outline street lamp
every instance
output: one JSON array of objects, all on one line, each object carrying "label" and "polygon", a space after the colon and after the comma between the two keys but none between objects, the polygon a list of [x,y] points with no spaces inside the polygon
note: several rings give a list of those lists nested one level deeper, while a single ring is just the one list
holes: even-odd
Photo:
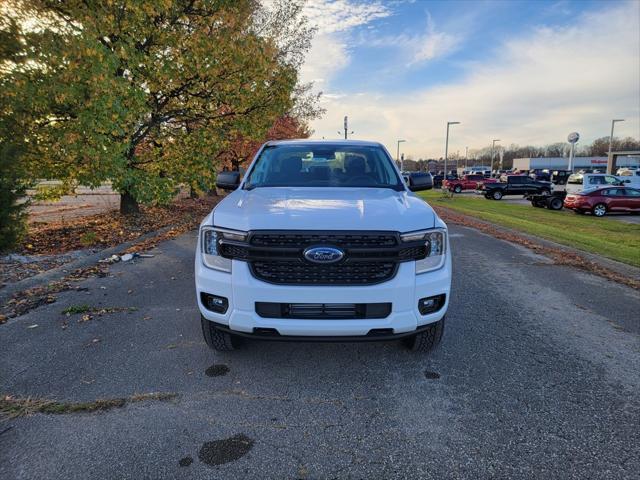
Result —
[{"label": "street lamp", "polygon": [[406,142],[406,140],[397,140],[397,155],[396,159],[399,164],[400,162],[400,170],[403,171],[403,161],[401,161],[400,156],[400,143]]},{"label": "street lamp", "polygon": [[493,170],[494,165],[495,147],[495,143],[501,141],[500,139],[493,139],[492,143],[491,158],[491,169]]},{"label": "street lamp", "polygon": [[465,149],[465,171],[468,167],[467,163],[468,161],[468,146],[466,146]]},{"label": "street lamp", "polygon": [[[609,143],[608,156],[608,166],[607,170],[611,169],[612,170],[613,168],[613,162],[611,161],[612,145],[613,136],[615,123],[618,122],[622,122],[625,120],[623,119],[613,119],[611,125],[611,130]],[[615,173],[612,171],[608,171],[607,173],[611,174]]]},{"label": "street lamp", "polygon": [[447,172],[447,165],[448,151],[449,129],[450,125],[454,125],[462,123],[460,122],[454,121],[452,122],[448,121],[447,123],[446,138],[445,150],[444,165],[444,175],[443,180],[446,180]]}]

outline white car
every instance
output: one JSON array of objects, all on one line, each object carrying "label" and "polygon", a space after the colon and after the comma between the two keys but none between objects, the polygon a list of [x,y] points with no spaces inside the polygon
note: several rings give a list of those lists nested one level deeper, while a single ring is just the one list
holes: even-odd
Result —
[{"label": "white car", "polygon": [[[402,340],[414,351],[428,351],[440,343],[451,290],[451,254],[446,226],[429,205],[410,191],[386,149],[379,143],[356,141],[319,141],[298,140],[269,142],[262,146],[242,180],[238,172],[223,172],[218,175],[217,187],[233,191],[201,223],[195,261],[195,284],[203,332],[207,345],[218,350],[233,350],[241,337],[276,340],[317,341]],[[410,186],[413,191],[429,188],[419,180]]]},{"label": "white car", "polygon": [[636,176],[620,176],[620,177],[608,174],[589,174],[585,173],[579,183],[572,184],[568,183],[566,190],[569,193],[576,193],[580,191],[589,190],[595,188],[599,188],[609,186],[625,186],[636,187],[640,186],[640,175]]}]

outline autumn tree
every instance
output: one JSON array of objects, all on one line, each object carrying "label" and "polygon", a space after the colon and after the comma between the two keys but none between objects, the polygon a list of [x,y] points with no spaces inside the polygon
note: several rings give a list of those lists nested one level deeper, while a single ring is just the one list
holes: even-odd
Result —
[{"label": "autumn tree", "polygon": [[248,139],[262,138],[275,120],[294,109],[299,69],[312,36],[298,2],[280,1],[264,6],[256,0],[164,0],[131,2],[122,0],[33,0],[19,3],[21,12],[40,21],[31,36],[25,36],[21,47],[30,60],[9,73],[10,95],[28,112],[21,125],[28,142],[27,162],[34,177],[59,179],[69,186],[80,184],[95,187],[108,180],[121,195],[121,213],[138,212],[138,203],[167,202],[174,196],[180,183],[209,189],[215,183],[215,159],[226,150],[230,140],[239,136]]},{"label": "autumn tree", "polygon": [[[25,221],[27,201],[25,196],[28,185],[23,166],[23,155],[25,146],[20,134],[20,127],[16,119],[15,107],[10,109],[5,95],[0,95],[0,252],[8,250],[15,246],[25,229]],[[0,20],[0,74],[4,72],[23,61],[19,54],[21,49],[20,42],[20,31],[18,23],[14,20],[3,16]],[[4,76],[0,75],[0,92],[11,86],[6,83]]]},{"label": "autumn tree", "polygon": [[238,170],[241,168],[246,168],[264,141],[307,138],[312,134],[306,122],[297,117],[287,114],[277,118],[264,137],[259,140],[255,140],[239,135],[231,139],[227,144],[226,150],[220,153],[219,158],[221,165],[231,170]]},{"label": "autumn tree", "polygon": [[[609,149],[609,137],[607,136],[596,139],[585,151],[586,155],[591,156],[607,156]],[[622,139],[614,137],[612,143],[612,151],[634,151],[640,150],[640,141],[630,137]]]}]

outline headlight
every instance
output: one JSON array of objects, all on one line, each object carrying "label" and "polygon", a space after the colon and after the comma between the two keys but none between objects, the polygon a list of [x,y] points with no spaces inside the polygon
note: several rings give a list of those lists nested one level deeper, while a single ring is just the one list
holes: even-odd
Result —
[{"label": "headlight", "polygon": [[203,264],[209,268],[227,272],[231,272],[232,263],[231,259],[221,257],[218,252],[218,236],[222,234],[211,227],[202,227],[200,231],[201,251]]},{"label": "headlight", "polygon": [[426,258],[416,261],[416,274],[419,274],[439,269],[444,265],[445,259],[447,240],[447,231],[444,229],[433,229],[401,234],[402,241],[409,242],[423,240],[427,243],[428,249],[428,254]]}]

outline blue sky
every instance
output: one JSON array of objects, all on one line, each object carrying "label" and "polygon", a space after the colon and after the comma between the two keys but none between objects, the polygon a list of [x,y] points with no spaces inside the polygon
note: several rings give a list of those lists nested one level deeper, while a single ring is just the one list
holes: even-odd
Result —
[{"label": "blue sky", "polygon": [[493,138],[505,138],[505,143],[542,144],[562,141],[571,130],[578,130],[586,142],[608,134],[608,125],[612,117],[628,119],[616,127],[621,135],[640,137],[640,5],[638,1],[400,1],[361,2],[354,0],[309,0],[306,13],[318,30],[303,72],[303,79],[315,81],[316,89],[324,93],[325,116],[312,124],[318,137],[336,137],[344,115],[349,115],[354,137],[384,141],[390,149],[398,137],[407,138],[406,152],[416,157],[443,155],[443,126],[448,119],[462,122],[452,140],[455,149],[484,147]]}]

